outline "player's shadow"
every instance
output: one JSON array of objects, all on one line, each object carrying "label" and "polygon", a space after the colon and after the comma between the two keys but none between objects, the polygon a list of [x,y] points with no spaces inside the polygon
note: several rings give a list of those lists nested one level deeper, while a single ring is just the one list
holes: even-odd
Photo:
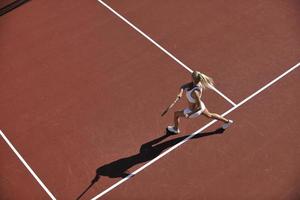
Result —
[{"label": "player's shadow", "polygon": [[[177,144],[188,137],[190,135],[184,135],[186,136],[179,137],[160,143],[162,141],[172,134],[167,134],[148,142],[144,144],[140,147],[139,153],[128,157],[122,158],[102,166],[97,169],[95,177],[93,178],[90,184],[80,195],[77,199],[78,200],[99,180],[101,176],[104,176],[112,178],[124,178],[128,176],[132,176],[128,170],[135,165],[149,161],[153,159],[159,155],[165,150]],[[192,139],[196,139],[217,134],[221,134],[225,131],[221,128],[214,131],[202,133],[195,135]]]}]

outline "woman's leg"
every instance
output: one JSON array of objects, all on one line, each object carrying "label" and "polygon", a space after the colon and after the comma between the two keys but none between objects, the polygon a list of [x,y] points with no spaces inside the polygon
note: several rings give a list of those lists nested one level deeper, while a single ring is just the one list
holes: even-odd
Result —
[{"label": "woman's leg", "polygon": [[174,128],[177,129],[178,129],[180,120],[180,117],[185,117],[184,112],[182,111],[178,111],[174,112]]},{"label": "woman's leg", "polygon": [[205,109],[202,114],[207,117],[210,118],[219,120],[225,123],[228,123],[229,121],[229,120],[225,118],[218,114],[209,112],[208,109]]}]

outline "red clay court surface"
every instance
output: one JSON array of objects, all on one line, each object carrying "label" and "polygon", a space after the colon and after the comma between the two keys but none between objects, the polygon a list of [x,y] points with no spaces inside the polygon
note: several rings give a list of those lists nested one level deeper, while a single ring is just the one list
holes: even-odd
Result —
[{"label": "red clay court surface", "polygon": [[[130,1],[76,1],[64,0],[58,1],[32,0],[0,18],[1,74],[0,127],[1,131],[0,150],[0,200],[35,199],[61,199],[154,200],[158,199],[173,200],[230,200],[235,199],[244,200],[300,200],[300,111],[299,107],[300,57],[300,2],[296,0],[248,1],[229,0],[195,1],[152,1],[148,0]],[[162,118],[159,113],[174,99],[181,84],[190,80],[190,74],[183,66],[204,72],[215,79],[217,89],[232,101],[213,91],[205,91],[203,100],[210,111],[226,114],[235,121],[234,125],[221,134],[217,130],[221,124],[201,117],[193,120],[182,120],[182,135],[166,136],[163,129],[172,121],[172,111]],[[106,7],[105,3],[130,22],[131,26]],[[156,42],[151,42],[134,28],[141,31]],[[182,109],[186,105],[183,101],[175,109]],[[187,140],[190,134],[197,134],[191,139]]]}]

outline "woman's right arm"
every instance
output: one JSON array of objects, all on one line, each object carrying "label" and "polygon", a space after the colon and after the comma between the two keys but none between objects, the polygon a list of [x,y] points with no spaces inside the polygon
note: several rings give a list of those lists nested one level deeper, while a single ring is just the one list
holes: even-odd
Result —
[{"label": "woman's right arm", "polygon": [[184,90],[183,88],[180,88],[180,91],[178,95],[177,94],[177,98],[181,99],[180,98],[182,97]]},{"label": "woman's right arm", "polygon": [[185,84],[180,87],[180,91],[178,95],[177,94],[177,98],[181,98],[185,89],[187,88],[190,83],[186,83],[188,84]]},{"label": "woman's right arm", "polygon": [[183,84],[180,88],[180,93],[182,94],[184,90],[192,87],[193,83],[191,82],[187,82],[189,83]]}]

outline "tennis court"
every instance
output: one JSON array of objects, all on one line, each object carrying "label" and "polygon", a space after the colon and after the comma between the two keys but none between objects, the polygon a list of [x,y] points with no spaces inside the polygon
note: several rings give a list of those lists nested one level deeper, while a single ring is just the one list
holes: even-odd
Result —
[{"label": "tennis court", "polygon": [[[63,0],[58,2],[42,0],[38,1],[30,0],[0,17],[1,34],[0,38],[1,58],[0,143],[0,189],[1,199],[9,200],[26,199],[111,199],[115,200],[190,199],[225,199],[298,200],[300,196],[300,162],[299,109],[300,24],[299,2],[295,0],[254,1],[244,2],[235,0],[223,1],[217,0],[202,2],[193,0],[185,1],[152,1],[148,0],[132,1],[82,1]],[[216,83],[216,90],[206,90],[202,97],[208,109],[233,119],[235,123],[223,133],[217,129],[223,124],[200,117],[190,120],[182,120],[181,135],[165,135],[165,128],[172,122],[173,110],[185,108],[186,102],[182,101],[163,117],[159,114],[174,100],[181,84],[190,81],[190,73],[194,69],[212,76]],[[12,3],[8,1],[0,7]]]}]

